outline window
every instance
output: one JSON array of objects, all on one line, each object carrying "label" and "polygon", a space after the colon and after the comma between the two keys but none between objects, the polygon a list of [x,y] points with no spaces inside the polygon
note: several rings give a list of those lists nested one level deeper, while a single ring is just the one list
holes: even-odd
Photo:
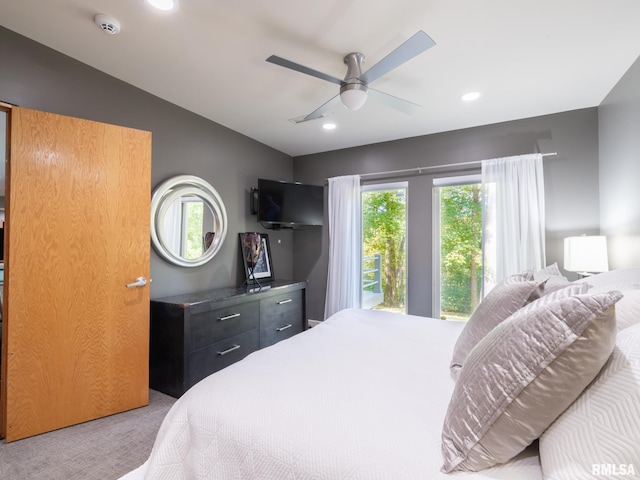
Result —
[{"label": "window", "polygon": [[482,209],[481,180],[480,175],[468,175],[457,177],[440,178],[434,180],[434,259],[434,276],[436,280],[434,290],[434,317],[446,319],[467,320],[481,299],[482,273]]},{"label": "window", "polygon": [[204,236],[203,227],[204,203],[199,197],[191,197],[187,199],[183,199],[182,205],[183,211],[182,217],[184,222],[183,227],[183,235],[182,256],[187,259],[193,259],[198,258],[203,255],[205,249],[203,241]]},{"label": "window", "polygon": [[[164,233],[166,236],[170,251],[186,259],[196,259],[203,255],[205,249],[206,251],[204,225],[211,223],[205,221],[210,219],[205,217],[204,203],[200,197],[194,196],[182,196],[175,200],[167,210],[165,218]],[[206,209],[207,217],[211,217],[210,209]]]},{"label": "window", "polygon": [[362,186],[362,284],[361,307],[388,310],[405,313],[406,309],[406,248],[407,182]]}]

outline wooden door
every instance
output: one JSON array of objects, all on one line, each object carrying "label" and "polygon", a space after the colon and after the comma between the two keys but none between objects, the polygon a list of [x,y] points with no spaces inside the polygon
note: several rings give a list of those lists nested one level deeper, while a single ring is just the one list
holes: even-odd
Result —
[{"label": "wooden door", "polygon": [[149,233],[151,134],[147,132],[15,107],[11,110],[7,200],[5,279],[6,345],[2,366],[3,431],[7,442],[116,413],[148,404],[149,287],[125,287],[139,277],[149,278]]}]

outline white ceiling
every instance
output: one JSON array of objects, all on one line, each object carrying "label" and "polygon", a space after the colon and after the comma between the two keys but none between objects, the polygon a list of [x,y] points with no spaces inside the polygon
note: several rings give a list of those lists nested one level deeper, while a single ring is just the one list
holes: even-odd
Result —
[{"label": "white ceiling", "polygon": [[[143,0],[0,0],[0,24],[131,84],[293,156],[331,150],[588,107],[597,106],[640,54],[640,0],[542,0],[523,2],[508,0],[304,0],[180,0],[178,10],[168,13],[154,10]],[[367,56],[364,71],[418,31],[423,29],[437,45],[372,83],[371,87],[421,105],[420,113],[409,117],[371,99],[359,111],[351,112],[338,104],[328,118],[294,125],[288,119],[308,114],[339,92],[337,85],[265,62],[271,53],[340,78],[347,72],[342,56],[356,50]],[[95,14],[109,14],[121,23],[121,34],[106,36],[93,21]],[[477,102],[463,104],[458,96],[472,89],[483,93]],[[330,133],[320,127],[329,118],[339,125]]]}]

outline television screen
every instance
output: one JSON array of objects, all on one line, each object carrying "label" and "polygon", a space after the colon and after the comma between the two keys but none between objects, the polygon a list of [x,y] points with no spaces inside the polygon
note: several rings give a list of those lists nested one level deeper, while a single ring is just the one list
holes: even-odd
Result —
[{"label": "television screen", "polygon": [[262,179],[258,179],[258,221],[262,223],[285,226],[306,225],[322,225],[323,221],[324,187],[297,183]]}]

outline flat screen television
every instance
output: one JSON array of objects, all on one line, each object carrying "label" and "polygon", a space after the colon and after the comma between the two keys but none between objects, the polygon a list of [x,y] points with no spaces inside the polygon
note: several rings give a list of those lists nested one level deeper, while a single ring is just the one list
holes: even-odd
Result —
[{"label": "flat screen television", "polygon": [[266,227],[277,228],[293,228],[304,225],[322,225],[323,221],[324,191],[324,186],[307,185],[295,182],[290,182],[262,179],[258,179],[258,221]]}]

